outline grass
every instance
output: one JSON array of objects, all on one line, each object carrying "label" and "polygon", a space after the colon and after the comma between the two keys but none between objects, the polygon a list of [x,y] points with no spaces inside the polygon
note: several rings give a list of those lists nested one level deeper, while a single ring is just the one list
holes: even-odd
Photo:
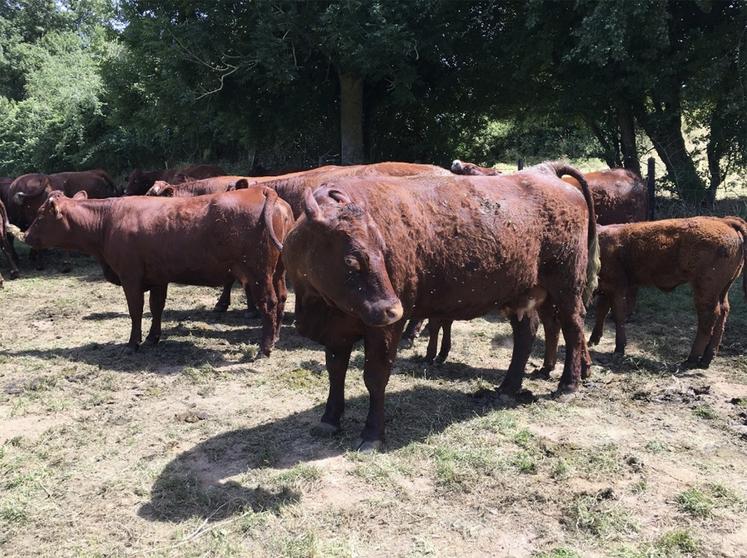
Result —
[{"label": "grass", "polygon": [[[703,377],[697,372],[680,373],[675,366],[686,356],[695,327],[689,292],[642,293],[629,329],[629,358],[607,365],[601,360],[614,349],[610,332],[593,352],[595,374],[575,398],[561,401],[549,397],[561,370],[549,381],[528,375],[524,384],[537,399],[515,402],[493,398],[489,393],[501,380],[510,359],[510,326],[495,314],[473,322],[455,322],[453,350],[446,364],[427,368],[414,358],[424,352],[425,338],[399,353],[386,393],[387,452],[365,456],[352,451],[366,419],[369,399],[361,377],[362,349],[355,347],[346,381],[346,405],[341,434],[327,438],[311,434],[323,411],[328,386],[321,348],[296,334],[288,317],[277,349],[269,359],[252,360],[259,336],[259,321],[244,321],[240,297],[226,315],[212,314],[216,289],[170,286],[161,345],[130,355],[121,352],[130,328],[121,289],[99,282],[99,271],[88,259],[76,258],[72,274],[42,273],[24,268],[26,279],[5,282],[2,319],[14,327],[0,328],[0,555],[25,558],[38,555],[269,556],[475,556],[506,555],[563,558],[588,555],[671,558],[733,553],[739,526],[747,521],[742,475],[747,446],[732,425],[747,396],[745,345],[741,332],[747,325],[747,312],[737,284],[723,350]],[[528,369],[541,365],[540,342],[536,343]],[[710,393],[692,398],[693,387],[711,384]]]}]

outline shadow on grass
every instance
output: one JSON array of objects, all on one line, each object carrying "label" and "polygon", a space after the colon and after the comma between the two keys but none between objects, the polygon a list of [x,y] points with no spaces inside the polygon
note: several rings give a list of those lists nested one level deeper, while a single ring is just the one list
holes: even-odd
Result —
[{"label": "shadow on grass", "polygon": [[[368,405],[368,395],[348,399],[342,434],[333,438],[313,436],[310,431],[323,414],[324,404],[252,428],[235,430],[210,438],[178,456],[163,469],[151,489],[150,500],[139,509],[139,515],[147,520],[175,522],[197,517],[217,521],[248,510],[261,511],[275,511],[299,501],[301,494],[285,483],[271,480],[258,485],[256,480],[245,486],[234,480],[222,482],[228,478],[269,467],[287,469],[299,464],[339,455],[354,447],[354,442],[364,423]],[[387,394],[388,451],[396,450],[445,430],[449,425],[480,416],[500,407],[495,401],[458,391],[421,386],[411,389]]]}]

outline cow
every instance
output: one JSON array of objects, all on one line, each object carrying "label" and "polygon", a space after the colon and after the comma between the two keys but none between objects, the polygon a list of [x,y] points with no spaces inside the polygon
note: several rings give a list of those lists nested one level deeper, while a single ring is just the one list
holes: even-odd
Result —
[{"label": "cow", "polygon": [[132,323],[127,348],[128,352],[136,351],[142,340],[141,328],[144,292],[149,290],[152,324],[145,343],[157,345],[161,334],[161,319],[169,283],[211,286],[223,285],[229,276],[239,281],[252,296],[262,316],[263,322],[260,351],[268,356],[278,336],[286,298],[285,275],[280,256],[283,241],[293,222],[292,211],[271,188],[256,187],[238,191],[189,198],[127,197],[104,200],[70,199],[60,192],[51,195],[25,236],[25,241],[34,248],[55,247],[85,252],[95,257],[101,264],[106,280],[123,287]]},{"label": "cow", "polygon": [[451,169],[452,173],[460,175],[483,176],[494,176],[502,174],[499,170],[491,167],[482,167],[470,162],[464,162],[457,159],[452,162]]},{"label": "cow", "polygon": [[[9,177],[0,177],[0,201],[3,205],[5,210],[7,223],[12,223],[16,221],[16,219],[12,219],[8,208],[12,208],[10,196],[10,186],[14,179]],[[14,238],[12,234],[7,231],[7,225],[5,239],[7,243],[5,246],[9,253],[15,264],[17,264],[19,260],[18,256],[14,248]]]},{"label": "cow", "polygon": [[[344,408],[344,381],[353,344],[363,338],[365,351],[364,380],[370,396],[368,417],[357,449],[374,452],[384,440],[384,394],[406,318],[471,319],[498,307],[510,318],[515,340],[511,363],[498,391],[505,394],[519,393],[537,325],[535,307],[551,302],[558,310],[567,347],[566,365],[557,391],[574,392],[581,378],[585,351],[583,324],[586,299],[594,289],[598,262],[595,218],[589,189],[580,172],[562,164],[547,164],[543,170],[537,169],[503,177],[436,176],[336,178],[314,191],[308,189],[304,196],[304,213],[286,238],[283,260],[296,292],[296,326],[299,334],[324,345],[330,382],[329,396],[319,429],[338,432]],[[583,194],[557,177],[568,172],[577,178],[583,187]]]},{"label": "cow", "polygon": [[[368,176],[407,176],[420,175],[449,176],[453,173],[438,166],[422,164],[395,162],[382,162],[373,164],[344,166],[329,165],[303,171],[277,176],[257,177],[248,180],[250,185],[262,185],[273,188],[283,200],[291,206],[295,218],[299,217],[303,212],[304,191],[308,188],[315,189],[326,180],[332,179],[336,177],[355,176],[361,177]],[[214,308],[214,312],[226,312],[230,304],[230,298],[233,281],[229,281],[225,286],[219,299]],[[251,301],[247,299],[249,315],[254,313]]]},{"label": "cow", "polygon": [[150,196],[173,197],[192,197],[200,195],[205,195],[248,188],[248,182],[251,178],[236,176],[222,176],[198,180],[190,181],[172,185],[164,181],[156,181],[152,187],[147,191],[145,195]]},{"label": "cow", "polygon": [[[747,222],[737,217],[694,217],[640,223],[604,226],[599,228],[601,263],[597,293],[595,325],[589,341],[590,346],[597,344],[602,337],[605,319],[611,308],[616,330],[615,353],[624,354],[627,342],[624,322],[633,309],[639,287],[655,287],[667,293],[685,282],[691,284],[697,316],[697,333],[689,355],[682,365],[687,368],[707,368],[718,351],[730,308],[728,296],[729,288],[743,270],[747,257]],[[747,273],[743,273],[743,292],[747,298]]]},{"label": "cow", "polygon": [[[4,203],[0,199],[0,249],[4,254],[8,261],[11,270],[10,275],[11,279],[15,279],[20,275],[16,264],[16,255],[9,240],[10,236],[8,229],[10,225]],[[3,287],[4,280],[0,273],[0,288]]]},{"label": "cow", "polygon": [[119,193],[110,177],[105,171],[98,169],[92,171],[66,172],[48,174],[35,173],[23,175],[15,179],[9,187],[8,193],[11,203],[16,210],[18,217],[18,222],[13,223],[23,230],[27,229],[35,218],[38,210],[52,191],[62,191],[67,196],[71,197],[80,191],[85,191],[89,198],[99,198],[117,197]]},{"label": "cow", "polygon": [[[604,225],[644,221],[648,219],[648,192],[640,176],[633,172],[625,169],[615,168],[583,174],[591,191],[598,225]],[[452,172],[464,175],[495,175],[498,171],[455,160],[452,166]],[[438,333],[448,325],[441,323],[428,326],[429,344],[424,361],[429,364],[434,362]],[[403,346],[410,347],[414,344],[414,340],[422,328],[423,321],[413,321],[408,324],[403,335]],[[552,353],[545,353],[547,357],[539,373],[546,376],[554,367]],[[447,346],[443,345],[435,362],[444,362],[450,350],[450,332],[451,324],[448,324],[449,332],[449,341]],[[580,189],[580,183],[572,176],[564,176],[562,179]],[[548,320],[552,320],[552,313],[548,308],[548,313],[542,316],[543,324]],[[557,339],[549,338],[550,344],[557,343]],[[545,330],[546,338],[549,333]],[[431,336],[436,336],[435,341]]]},{"label": "cow", "polygon": [[130,173],[124,195],[128,196],[137,195],[145,195],[147,191],[151,188],[156,181],[164,181],[170,184],[176,184],[186,182],[192,180],[196,180],[226,175],[226,172],[221,168],[214,165],[200,164],[198,165],[190,165],[175,169],[168,169],[152,171],[143,171],[137,167]]}]

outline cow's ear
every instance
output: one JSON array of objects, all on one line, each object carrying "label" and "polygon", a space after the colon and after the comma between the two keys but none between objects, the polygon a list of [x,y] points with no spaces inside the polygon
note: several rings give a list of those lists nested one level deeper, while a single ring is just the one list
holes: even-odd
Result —
[{"label": "cow's ear", "polygon": [[88,195],[86,191],[82,190],[75,193],[72,199],[77,200],[83,200],[88,199]]},{"label": "cow's ear", "polygon": [[241,178],[235,182],[234,187],[235,190],[246,189],[250,186],[247,179],[245,178]]},{"label": "cow's ear", "polygon": [[343,204],[348,204],[352,202],[348,195],[341,191],[334,189],[330,189],[328,192],[328,196],[337,202]]},{"label": "cow's ear", "polygon": [[314,194],[311,188],[306,188],[304,195],[304,213],[309,221],[315,221],[319,222],[323,221],[323,215],[320,207],[314,196]]},{"label": "cow's ear", "polygon": [[173,186],[169,185],[164,187],[163,187],[158,194],[159,196],[166,197],[174,197],[175,193],[175,190]]}]

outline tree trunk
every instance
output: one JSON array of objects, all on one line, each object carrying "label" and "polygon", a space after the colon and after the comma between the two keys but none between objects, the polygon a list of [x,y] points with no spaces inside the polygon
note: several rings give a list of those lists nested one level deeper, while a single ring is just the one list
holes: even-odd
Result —
[{"label": "tree trunk", "polygon": [[635,125],[632,112],[628,104],[624,102],[619,102],[617,109],[618,124],[620,131],[620,140],[623,168],[636,172],[640,177],[641,171],[637,150],[635,132]]},{"label": "tree trunk", "polygon": [[356,164],[364,161],[363,109],[363,80],[353,75],[339,72],[341,117],[340,121],[341,151],[341,164]]},{"label": "tree trunk", "polygon": [[665,164],[669,179],[674,182],[679,196],[683,201],[699,204],[703,202],[706,192],[705,184],[697,172],[694,162],[687,151],[682,131],[680,103],[678,95],[672,102],[663,103],[654,102],[655,107],[652,112],[648,112],[641,106],[637,112],[637,119],[653,143],[658,155]]},{"label": "tree trunk", "polygon": [[602,148],[603,152],[603,157],[607,165],[611,168],[616,168],[621,166],[621,162],[619,154],[619,148],[617,144],[616,138],[613,138],[611,144],[606,136],[601,126],[591,117],[586,117],[585,119],[587,124]]}]

